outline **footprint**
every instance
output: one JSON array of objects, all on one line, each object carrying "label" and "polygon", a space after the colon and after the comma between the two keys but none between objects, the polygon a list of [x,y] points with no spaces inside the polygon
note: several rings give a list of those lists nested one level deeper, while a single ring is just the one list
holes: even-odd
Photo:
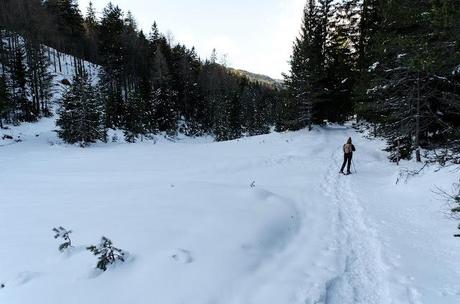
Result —
[{"label": "footprint", "polygon": [[180,247],[178,250],[177,248],[171,256],[172,259],[177,262],[183,264],[189,264],[193,262],[194,260],[190,251],[184,249],[180,249]]},{"label": "footprint", "polygon": [[18,286],[26,284],[35,278],[41,275],[40,273],[36,272],[25,271],[20,273],[13,279],[13,280],[12,284]]}]

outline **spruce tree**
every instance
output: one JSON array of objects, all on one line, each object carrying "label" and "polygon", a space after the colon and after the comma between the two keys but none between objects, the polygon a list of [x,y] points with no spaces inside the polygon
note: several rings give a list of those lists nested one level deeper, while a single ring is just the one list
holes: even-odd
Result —
[{"label": "spruce tree", "polygon": [[66,142],[72,144],[78,143],[80,146],[85,147],[99,140],[106,141],[106,133],[103,125],[104,119],[104,111],[100,96],[96,90],[91,84],[89,77],[85,72],[74,77],[73,82],[70,88],[63,97],[62,103],[58,111],[59,117],[56,123],[59,128],[58,135]]},{"label": "spruce tree", "polygon": [[17,113],[13,118],[16,121],[33,121],[34,117],[32,107],[28,100],[27,79],[27,68],[25,64],[25,51],[22,45],[17,45],[14,54],[11,65],[11,79],[13,90],[13,97]]},{"label": "spruce tree", "polygon": [[11,98],[8,86],[6,81],[4,77],[0,75],[0,128],[4,127],[3,126],[3,121],[8,118],[7,117],[10,110],[11,104]]},{"label": "spruce tree", "polygon": [[446,139],[451,139],[455,142],[459,118],[458,103],[459,98],[458,89],[460,85],[453,72],[459,59],[458,33],[459,23],[459,12],[454,8],[454,1],[418,1],[406,0],[398,3],[386,2],[381,11],[383,23],[371,40],[371,54],[376,63],[369,69],[369,87],[368,94],[374,101],[368,107],[368,111],[379,117],[383,123],[379,127],[380,133],[388,139],[388,150],[393,153],[391,158],[396,160],[398,141],[407,153],[403,157],[410,158],[414,150],[417,161],[421,161],[420,147],[428,148],[434,147],[442,143],[447,144]]},{"label": "spruce tree", "polygon": [[290,74],[285,76],[285,80],[289,93],[286,110],[288,112],[284,114],[285,123],[289,129],[298,129],[307,125],[311,131],[313,120],[313,115],[317,82],[322,64],[321,59],[322,46],[318,34],[319,30],[318,11],[316,4],[314,0],[309,0],[304,9],[303,21],[299,37],[294,41],[293,52],[290,62]]},{"label": "spruce tree", "polygon": [[123,81],[124,83],[123,73],[124,51],[122,43],[122,39],[124,23],[122,17],[122,12],[119,7],[110,4],[103,10],[103,15],[99,29],[99,50],[102,61],[101,80],[103,88],[103,92],[106,102],[106,121],[107,127],[121,127],[123,119],[123,96],[125,92],[123,92]]},{"label": "spruce tree", "polygon": [[145,119],[145,111],[144,113],[145,105],[144,106],[145,100],[143,100],[141,95],[137,92],[131,92],[126,103],[125,113],[124,120],[124,133],[126,141],[133,143],[139,136],[143,136],[146,132]]},{"label": "spruce tree", "polygon": [[26,44],[26,48],[28,61],[27,78],[31,93],[34,117],[37,118],[41,115],[50,116],[51,112],[49,108],[49,101],[52,95],[53,83],[52,85],[53,76],[49,71],[50,64],[43,45],[31,39],[29,39]]},{"label": "spruce tree", "polygon": [[94,58],[93,60],[97,58],[98,52],[98,28],[99,24],[96,16],[96,12],[92,2],[90,1],[88,6],[84,20],[85,27],[86,31],[86,37],[88,41],[87,44],[88,54],[89,58]]}]

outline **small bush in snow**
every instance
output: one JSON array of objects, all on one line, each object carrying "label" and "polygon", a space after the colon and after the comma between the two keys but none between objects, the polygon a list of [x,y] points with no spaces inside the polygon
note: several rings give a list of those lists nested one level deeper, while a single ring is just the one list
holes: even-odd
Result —
[{"label": "small bush in snow", "polygon": [[[454,204],[455,204],[454,208],[452,208],[452,211],[457,217],[460,216],[460,184],[455,184],[456,193],[452,195],[451,194],[451,199]],[[460,234],[456,234],[455,237],[460,237]],[[458,229],[460,230],[460,225],[459,223]]]},{"label": "small bush in snow", "polygon": [[57,239],[59,238],[63,240],[64,241],[63,243],[59,245],[59,251],[64,251],[70,247],[72,247],[72,243],[70,238],[70,234],[73,232],[71,230],[67,230],[61,226],[60,227],[51,229],[55,232],[55,234],[54,238]]},{"label": "small bush in snow", "polygon": [[98,262],[96,268],[106,271],[108,265],[113,264],[118,261],[124,262],[125,260],[126,253],[122,250],[113,246],[112,241],[106,237],[102,237],[99,246],[91,246],[87,247],[87,250],[91,251],[94,255],[98,257]]},{"label": "small bush in snow", "polygon": [[[446,191],[439,188],[438,189],[437,194],[448,201],[450,206],[451,206],[452,217],[455,219],[460,220],[460,182],[458,183],[453,184],[453,190],[450,194]],[[456,234],[453,236],[457,237],[460,237],[460,234]],[[458,228],[460,231],[460,225],[459,223]]]},{"label": "small bush in snow", "polygon": [[402,168],[399,173],[396,182],[396,184],[399,184],[400,182],[407,183],[410,178],[419,175],[429,164],[429,162],[425,162],[425,163],[420,169],[416,170],[411,170],[407,168]]}]

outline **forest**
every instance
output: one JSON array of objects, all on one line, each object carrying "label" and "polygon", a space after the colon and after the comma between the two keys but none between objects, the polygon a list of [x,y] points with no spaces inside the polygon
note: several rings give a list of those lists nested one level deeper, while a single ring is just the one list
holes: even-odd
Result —
[{"label": "forest", "polygon": [[[284,75],[284,84],[280,87],[252,80],[219,63],[215,50],[209,59],[201,59],[193,48],[172,42],[168,36],[161,33],[154,21],[149,34],[140,30],[133,15],[109,3],[99,17],[91,4],[83,14],[76,0],[3,0],[0,4],[0,61],[2,74],[0,80],[0,122],[12,123],[35,120],[53,114],[51,108],[53,71],[60,71],[62,53],[74,56],[75,75],[57,110],[60,136],[67,142],[89,144],[98,140],[106,140],[107,128],[122,129],[128,141],[134,142],[145,136],[162,132],[172,136],[179,132],[192,136],[211,134],[219,141],[267,133],[273,128],[277,131],[296,130],[319,124],[355,121],[355,126],[368,131],[370,136],[386,138],[390,160],[397,161],[414,157],[419,163],[424,155],[427,160],[443,163],[460,161],[460,11],[455,0],[342,0],[308,0],[305,6],[300,32],[294,43],[289,72]],[[84,60],[101,66],[96,84],[85,70]]]},{"label": "forest", "polygon": [[[235,73],[218,62],[215,50],[209,59],[202,61],[193,49],[180,44],[173,44],[159,29],[154,21],[149,34],[139,30],[133,15],[109,3],[98,18],[92,3],[83,16],[76,0],[7,0],[0,3],[0,59],[2,74],[0,81],[0,110],[2,122],[15,123],[35,121],[41,117],[53,114],[50,105],[53,94],[53,72],[62,71],[62,54],[73,55],[74,80],[68,80],[70,87],[60,102],[58,125],[60,129],[59,133],[66,142],[86,145],[99,140],[106,140],[106,129],[111,128],[124,130],[126,139],[132,143],[142,137],[163,132],[173,137],[178,131],[191,136],[213,134],[218,141],[238,138],[244,135],[266,134],[276,122],[275,107],[279,92],[275,87],[257,82]],[[101,66],[97,81],[90,78],[85,68],[84,60]]]},{"label": "forest", "polygon": [[399,1],[381,0],[347,0],[338,3],[332,0],[309,0],[305,7],[301,33],[294,45],[290,73],[285,77],[289,95],[285,113],[290,129],[297,129],[328,121],[344,121],[355,115],[358,124],[370,130],[372,136],[386,138],[391,160],[408,159],[415,155],[416,161],[421,162],[423,150],[427,160],[445,163],[450,161],[459,162],[460,140],[460,12],[457,0],[403,0]]}]

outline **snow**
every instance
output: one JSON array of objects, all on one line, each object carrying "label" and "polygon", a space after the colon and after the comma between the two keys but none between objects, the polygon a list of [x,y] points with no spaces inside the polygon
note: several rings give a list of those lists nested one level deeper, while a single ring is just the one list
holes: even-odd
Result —
[{"label": "snow", "polygon": [[452,75],[455,75],[460,74],[460,64],[457,66],[456,66],[452,72]]},{"label": "snow", "polygon": [[373,71],[377,68],[380,63],[381,62],[376,62],[374,63],[369,67],[368,72],[372,72]]},{"label": "snow", "polygon": [[[0,240],[0,283],[6,284],[0,291],[0,303],[16,304],[145,303],[215,303],[230,304],[363,303],[460,303],[460,267],[458,260],[460,241],[452,236],[456,231],[456,222],[446,217],[447,205],[433,193],[436,185],[447,189],[459,178],[457,172],[427,168],[421,175],[396,185],[399,168],[387,161],[382,142],[368,139],[349,128],[333,126],[289,133],[277,133],[214,144],[210,138],[185,139],[174,142],[165,139],[134,144],[114,143],[100,144],[84,149],[62,144],[53,132],[54,122],[50,117],[35,124],[26,124],[6,130],[24,139],[0,147]],[[99,243],[101,236],[109,237],[116,246],[130,253],[130,261],[112,266],[104,274],[95,270],[96,260],[84,247]],[[346,176],[337,174],[342,157],[341,145],[351,135],[358,150],[354,157],[357,174]],[[65,254],[58,251],[59,241],[54,239],[51,229],[60,226],[73,230],[71,237],[74,247]],[[403,165],[411,170],[417,168],[416,164],[407,162]]]}]

